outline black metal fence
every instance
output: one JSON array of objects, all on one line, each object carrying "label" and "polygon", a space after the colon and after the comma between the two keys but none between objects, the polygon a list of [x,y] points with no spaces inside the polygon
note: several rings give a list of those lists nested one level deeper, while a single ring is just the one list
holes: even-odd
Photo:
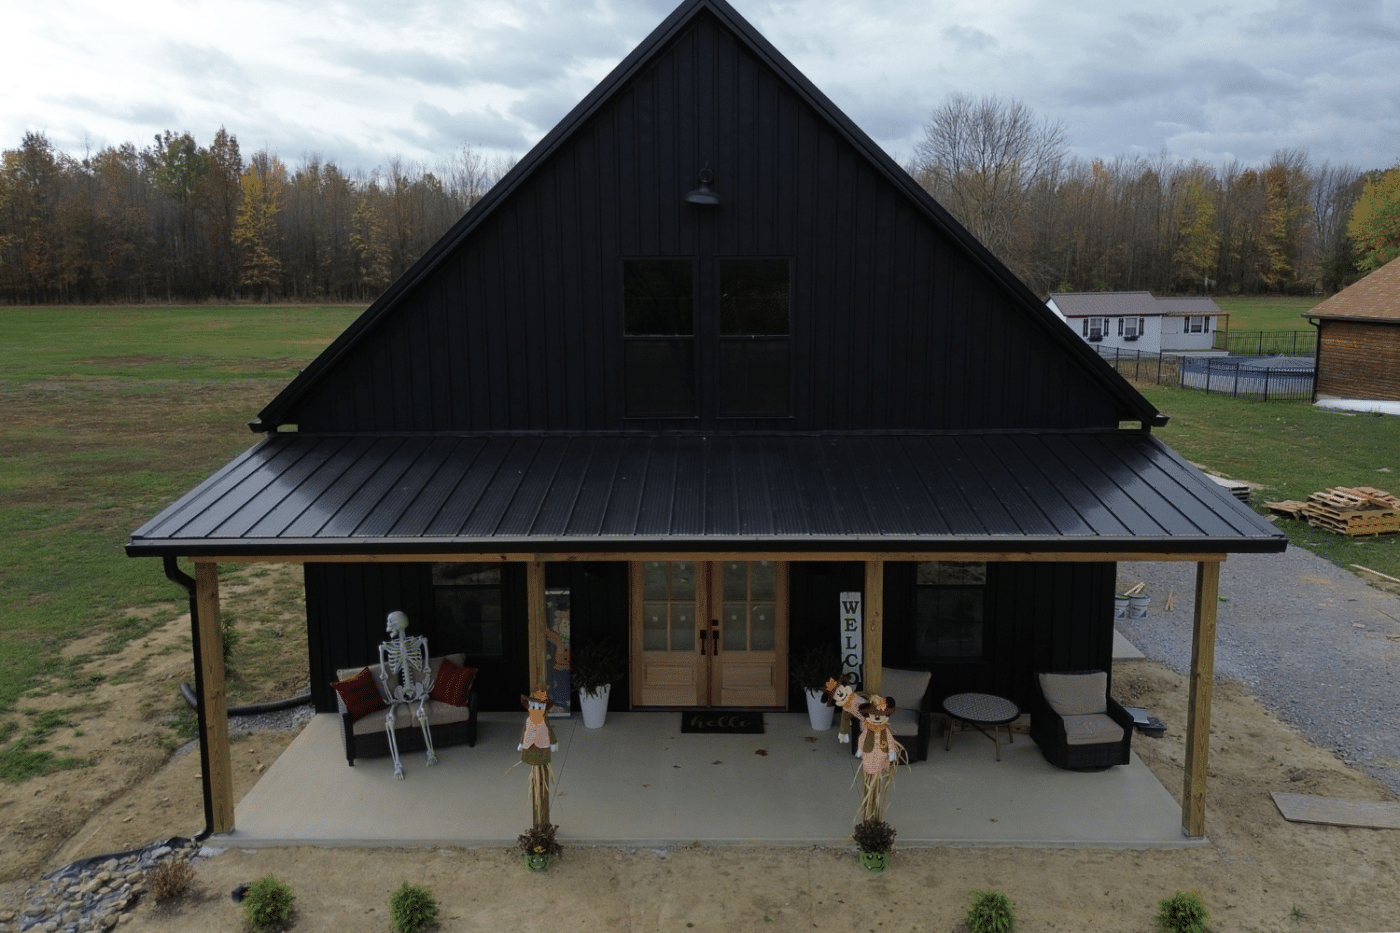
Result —
[{"label": "black metal fence", "polygon": [[1184,356],[1176,354],[1158,354],[1112,347],[1098,347],[1098,353],[1124,377],[1135,382],[1175,386],[1262,400],[1311,400],[1314,388],[1315,371],[1313,358],[1281,355],[1265,356]]},{"label": "black metal fence", "polygon": [[1293,357],[1315,357],[1317,345],[1317,331],[1313,327],[1306,330],[1279,332],[1248,332],[1216,331],[1214,345],[1217,350],[1226,350],[1230,355],[1247,356],[1271,356],[1280,354]]}]

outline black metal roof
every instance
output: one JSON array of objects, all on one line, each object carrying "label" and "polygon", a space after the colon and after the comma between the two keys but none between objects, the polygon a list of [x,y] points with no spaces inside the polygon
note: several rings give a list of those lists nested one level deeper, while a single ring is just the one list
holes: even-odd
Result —
[{"label": "black metal roof", "polygon": [[797,552],[984,551],[1174,553],[1282,551],[1285,537],[1147,432],[663,436],[599,435],[269,435],[131,535],[129,555],[246,556],[379,554],[759,550]]}]

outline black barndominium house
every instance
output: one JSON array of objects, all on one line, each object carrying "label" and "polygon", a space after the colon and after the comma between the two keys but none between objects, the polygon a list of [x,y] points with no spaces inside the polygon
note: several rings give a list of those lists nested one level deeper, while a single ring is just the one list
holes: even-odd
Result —
[{"label": "black barndominium house", "polygon": [[1218,574],[1228,552],[1281,552],[1286,539],[1151,434],[1165,420],[724,0],[686,0],[474,207],[250,422],[260,441],[131,535],[128,555],[163,557],[167,575],[191,592],[209,831],[234,828],[225,715],[217,563],[294,561],[304,566],[312,691],[318,711],[335,711],[334,671],[374,660],[387,612],[403,609],[437,654],[462,651],[477,668],[485,709],[508,710],[545,677],[545,588],[569,588],[573,647],[605,639],[627,647],[630,676],[611,698],[614,709],[744,706],[783,710],[802,700],[787,680],[789,655],[838,637],[841,594],[861,594],[866,687],[879,689],[880,665],[931,670],[937,696],[975,689],[1023,700],[1037,671],[1111,668],[1116,561],[1192,561],[1198,564],[1183,830],[1202,836]]}]

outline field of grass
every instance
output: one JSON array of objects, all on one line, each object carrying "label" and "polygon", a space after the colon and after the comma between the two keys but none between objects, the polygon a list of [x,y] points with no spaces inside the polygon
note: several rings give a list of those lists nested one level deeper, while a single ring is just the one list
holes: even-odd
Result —
[{"label": "field of grass", "polygon": [[7,415],[0,429],[0,649],[0,713],[11,712],[26,691],[48,691],[64,683],[80,659],[59,660],[55,650],[78,636],[105,635],[109,650],[184,611],[185,594],[164,578],[159,561],[127,559],[122,547],[132,531],[256,439],[246,425],[283,385],[363,309],[352,307],[212,306],[185,308],[147,307],[0,309],[0,404]]},{"label": "field of grass", "polygon": [[1215,296],[1214,300],[1217,306],[1230,315],[1228,325],[1230,333],[1263,332],[1311,331],[1311,327],[1301,315],[1324,300],[1318,297],[1270,296]]},{"label": "field of grass", "polygon": [[[1187,389],[1149,386],[1139,387],[1157,407],[1172,418],[1168,425],[1154,432],[1193,463],[1236,479],[1260,485],[1250,500],[1258,511],[1265,512],[1264,501],[1289,499],[1305,500],[1308,494],[1335,486],[1372,486],[1400,495],[1400,417],[1319,410],[1306,401],[1260,402]],[[1299,521],[1280,519],[1277,523],[1294,545],[1302,546],[1346,568],[1355,563],[1400,578],[1400,535],[1352,538],[1326,532]]]}]

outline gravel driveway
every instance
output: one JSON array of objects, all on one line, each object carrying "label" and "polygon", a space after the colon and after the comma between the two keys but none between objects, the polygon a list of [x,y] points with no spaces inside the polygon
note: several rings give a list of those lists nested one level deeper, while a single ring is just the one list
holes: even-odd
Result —
[{"label": "gravel driveway", "polygon": [[[1217,677],[1239,681],[1255,696],[1317,744],[1380,779],[1400,797],[1400,621],[1400,598],[1367,585],[1354,574],[1293,545],[1280,555],[1231,555],[1221,568],[1215,670]],[[1146,618],[1117,620],[1120,633],[1147,656],[1185,674],[1189,670],[1196,567],[1194,563],[1122,563],[1118,566],[1120,589],[1142,581],[1152,601]],[[1163,611],[1168,594],[1174,593],[1174,611]]]}]

